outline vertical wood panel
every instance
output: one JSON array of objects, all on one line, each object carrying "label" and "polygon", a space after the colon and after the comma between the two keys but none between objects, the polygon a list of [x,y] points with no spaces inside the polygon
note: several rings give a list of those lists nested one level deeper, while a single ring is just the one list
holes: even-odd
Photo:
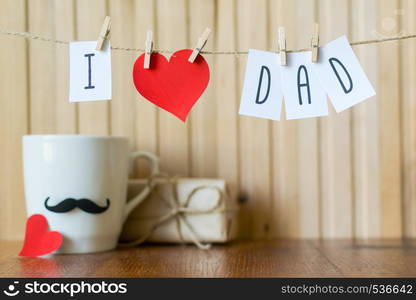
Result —
[{"label": "vertical wood panel", "polygon": [[[404,204],[403,208],[404,228],[404,235],[407,237],[416,237],[416,87],[415,89],[416,75],[415,69],[416,65],[416,40],[408,40],[402,44],[401,51],[402,58],[401,63],[402,72],[401,73],[402,109],[402,135],[403,143],[402,156],[403,194]],[[414,13],[416,10],[416,2],[412,0],[402,0],[402,7],[403,14],[402,19],[402,27],[403,34],[410,34],[416,31],[416,20]]]},{"label": "vertical wood panel", "polygon": [[[298,129],[298,123],[295,121],[289,121],[285,120],[285,113],[283,104],[281,117],[281,121],[272,123],[272,134],[273,142],[272,146],[273,164],[273,201],[272,236],[287,237],[295,238],[301,236],[300,229],[299,193],[298,174],[298,145],[297,141]],[[272,44],[271,49],[277,50],[277,30],[278,26],[284,26],[289,34],[287,38],[287,45],[290,49],[294,49],[295,45],[295,30],[296,22],[293,22],[293,17],[296,13],[297,5],[296,1],[287,1],[281,0],[270,2],[270,31]]]},{"label": "vertical wood panel", "polygon": [[[56,89],[55,93],[55,97],[53,100],[56,104],[56,132],[61,133],[72,134],[77,133],[77,110],[78,104],[68,102],[69,96],[69,65],[68,46],[63,44],[55,44],[55,59],[54,63],[55,69],[55,76],[56,80],[55,85]],[[75,15],[74,6],[75,2],[72,0],[53,0],[54,11],[53,14],[54,19],[55,37],[59,39],[71,41],[75,40]],[[51,82],[49,86],[53,86]]]},{"label": "vertical wood panel", "polygon": [[[191,175],[199,177],[216,177],[216,160],[217,156],[216,147],[217,140],[216,135],[217,122],[212,121],[217,119],[216,104],[213,93],[214,89],[213,82],[215,82],[216,70],[211,67],[214,66],[214,56],[205,54],[205,58],[210,66],[210,82],[207,89],[195,105],[190,114],[190,119],[192,123],[191,130],[192,153],[191,162]],[[216,33],[223,28],[214,27],[215,15],[215,1],[195,0],[189,2],[189,11],[192,12],[189,16],[189,23],[188,30],[192,48],[196,42],[198,38],[206,27],[213,29],[212,34],[204,49],[208,51],[213,49]]]},{"label": "vertical wood panel", "polygon": [[[339,114],[335,112],[329,100],[328,102],[329,110],[329,116],[320,119],[320,137],[321,189],[321,216],[322,236],[326,238],[346,238],[352,236],[353,224],[353,211],[352,207],[353,203],[352,176],[352,154],[351,125],[350,121],[351,115],[351,110],[347,110]],[[330,41],[343,35],[348,35],[348,20],[349,6],[347,0],[337,1],[321,0],[319,13],[321,46]]]},{"label": "vertical wood panel", "polygon": [[[380,151],[380,174],[381,226],[382,236],[387,237],[401,237],[402,232],[401,169],[400,118],[400,75],[399,68],[400,64],[399,55],[399,42],[393,43],[385,43],[379,46],[380,55],[379,60],[379,85],[378,89],[380,114],[380,139],[379,143]],[[397,12],[399,1],[395,0],[383,0],[379,2],[379,11],[381,23],[383,26],[385,18],[393,19],[397,28],[382,28],[381,32],[388,35],[395,35],[399,34],[399,16]]]},{"label": "vertical wood panel", "polygon": [[[247,196],[248,202],[242,207],[244,220],[241,227],[243,235],[258,238],[268,236],[270,227],[271,213],[271,185],[270,146],[270,121],[263,119],[255,118],[244,116],[239,116],[240,122],[240,159],[241,169],[240,178],[241,180],[240,185],[242,194]],[[237,6],[239,34],[238,35],[238,46],[242,49],[247,49],[250,47],[254,47],[258,49],[268,49],[268,1],[239,1]],[[240,77],[239,82],[243,83],[244,71],[246,60],[240,60],[239,69]],[[238,90],[242,89],[241,83]],[[253,24],[255,24],[255,30],[253,30]]]},{"label": "vertical wood panel", "polygon": [[[135,121],[136,143],[135,147],[140,150],[148,151],[158,153],[158,109],[151,103],[145,99],[136,91],[135,102]],[[153,0],[135,0],[134,28],[135,46],[143,49],[147,30],[153,30],[154,46],[155,48],[159,48],[158,40],[159,40],[156,23],[156,2]],[[138,175],[145,176],[149,174],[149,166],[143,162],[138,162]],[[132,65],[127,69],[131,72],[133,65]],[[142,53],[136,53],[137,58]],[[129,84],[133,86],[131,79],[130,79]]]},{"label": "vertical wood panel", "polygon": [[[77,0],[76,4],[77,26],[77,39],[88,41],[97,40],[102,24],[107,13],[106,1],[98,0],[93,0],[85,1]],[[109,117],[110,115],[110,105],[109,101],[96,101],[92,102],[82,102],[78,103],[79,111],[79,133],[84,134],[109,134],[111,126]]]},{"label": "vertical wood panel", "polygon": [[[176,174],[186,176],[190,170],[189,161],[191,156],[189,134],[192,124],[189,122],[184,123],[174,116],[167,112],[159,109],[159,152],[161,160],[161,166],[162,170],[171,174]],[[157,25],[158,47],[166,49],[179,50],[188,47],[187,24],[188,13],[187,12],[187,1],[183,0],[157,0]]]},{"label": "vertical wood panel", "polygon": [[[319,147],[318,118],[311,118],[309,119],[298,120],[298,151],[299,171],[298,175],[299,203],[299,218],[300,222],[299,229],[299,237],[315,238],[320,236],[320,192],[319,169]],[[296,16],[296,33],[289,35],[295,39],[295,48],[302,48],[310,43],[313,25],[315,18],[315,0],[296,0],[297,8],[302,7],[302,9],[297,9]]]},{"label": "vertical wood panel", "polygon": [[[68,45],[1,36],[0,62],[2,67],[0,85],[0,136],[2,140],[0,151],[0,187],[3,191],[0,238],[22,237],[24,214],[21,156],[21,136],[26,133],[70,133],[122,135],[129,138],[134,149],[157,152],[162,157],[162,170],[173,174],[225,178],[247,202],[241,208],[241,236],[249,238],[282,237],[354,237],[358,238],[416,236],[416,149],[415,58],[416,42],[411,40],[353,47],[378,95],[338,115],[332,108],[330,117],[285,121],[275,122],[237,115],[247,56],[206,55],[212,73],[209,87],[192,111],[186,124],[142,98],[134,89],[131,73],[134,61],[140,53],[113,51],[113,100],[78,104],[68,103]],[[380,38],[400,34],[411,34],[416,31],[415,2],[410,0],[343,0],[339,1],[319,0],[263,0],[259,1],[241,0],[123,0],[89,0],[0,0],[3,8],[0,14],[0,28],[32,33],[64,40],[96,40],[105,15],[110,14],[113,20],[111,37],[112,45],[143,48],[147,29],[154,29],[155,47],[174,51],[192,46],[206,26],[214,29],[206,48],[219,50],[276,49],[278,25],[286,25],[288,48],[309,48],[313,22],[318,16],[321,26],[321,45],[348,32],[351,41]],[[138,175],[148,175],[147,167],[140,162]]]},{"label": "vertical wood panel", "polygon": [[[238,184],[239,180],[239,163],[238,108],[239,100],[238,95],[237,60],[246,58],[244,56],[236,57],[231,57],[223,55],[218,55],[215,59],[215,67],[212,71],[213,75],[213,80],[211,84],[215,86],[215,100],[217,104],[217,142],[215,151],[217,152],[217,163],[216,167],[218,176],[227,180],[233,197],[237,197]],[[236,32],[236,0],[219,0],[217,6],[217,19],[215,36],[217,49],[228,49],[232,50],[237,48]]]},{"label": "vertical wood panel", "polygon": [[[22,164],[21,137],[28,132],[29,123],[28,112],[28,97],[27,80],[28,76],[27,55],[27,41],[19,38],[0,36],[0,63],[1,67],[0,78],[0,135],[1,139],[0,156],[0,189],[2,190],[0,216],[0,238],[7,239],[22,238],[23,234],[25,217],[22,170]],[[26,25],[26,0],[1,0],[0,27],[23,31],[27,30]]]},{"label": "vertical wood panel", "polygon": [[[111,135],[124,136],[130,139],[131,147],[135,142],[135,123],[136,91],[132,82],[132,67],[137,53],[132,52],[112,51],[112,68],[113,96],[110,103],[111,109]],[[125,0],[123,1],[111,0],[108,7],[109,13],[112,19],[111,36],[111,42],[116,45],[131,45],[134,40],[134,4],[133,0]]]},{"label": "vertical wood panel", "polygon": [[[53,44],[35,40],[29,40],[29,68],[30,121],[30,133],[55,133],[57,128],[56,119],[56,113],[55,82],[55,45]],[[54,37],[54,6],[52,1],[34,0],[28,2],[28,28],[29,32],[33,32],[47,36]]]},{"label": "vertical wood panel", "polygon": [[[320,233],[319,225],[320,217],[319,167],[318,144],[319,140],[317,119],[309,119],[293,121],[285,121],[285,111],[283,111],[279,124],[273,124],[274,178],[274,209],[275,235],[289,237],[298,237],[309,238],[318,237]],[[315,19],[315,1],[310,0],[306,1],[286,1],[276,2],[271,9],[272,14],[277,12],[278,17],[273,17],[272,28],[275,44],[277,43],[277,26],[285,26],[287,33],[287,44],[290,49],[303,48],[310,43],[311,34],[310,29]]]},{"label": "vertical wood panel", "polygon": [[[374,45],[353,47],[367,75],[374,86],[378,95],[352,108],[353,140],[353,173],[354,179],[353,183],[354,199],[354,236],[361,238],[376,237],[380,236],[381,229],[380,208],[379,174],[380,170],[379,165],[379,146],[378,142],[379,138],[378,131],[379,119],[378,115],[379,97],[379,86],[377,78],[378,70],[378,46]],[[376,32],[378,17],[376,13],[378,0],[373,0],[365,1],[353,0],[351,4],[351,12],[356,12],[351,17],[351,24],[354,24],[351,29],[351,36],[353,40],[364,40],[378,38],[374,35]]]}]

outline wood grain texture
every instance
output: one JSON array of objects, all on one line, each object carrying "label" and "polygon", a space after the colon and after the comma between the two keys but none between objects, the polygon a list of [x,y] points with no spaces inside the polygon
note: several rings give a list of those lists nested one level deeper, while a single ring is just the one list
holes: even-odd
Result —
[{"label": "wood grain texture", "polygon": [[[28,56],[27,41],[13,38],[1,36],[0,44],[5,46],[0,48],[0,63],[1,67],[0,76],[0,135],[1,139],[0,156],[0,187],[3,192],[0,200],[2,207],[0,211],[0,237],[8,239],[21,237],[25,224],[21,221],[25,219],[24,199],[22,185],[23,181],[21,169],[22,165],[21,137],[29,131],[30,122],[29,113],[28,66]],[[3,8],[0,12],[0,26],[4,28],[11,25],[18,30],[28,30],[25,16],[26,6],[26,1],[4,0],[0,2]]]},{"label": "wood grain texture", "polygon": [[[352,108],[352,130],[353,140],[352,144],[353,158],[353,178],[354,210],[353,214],[354,222],[354,235],[360,238],[377,237],[381,237],[381,225],[380,186],[379,141],[379,134],[373,134],[379,131],[379,118],[378,114],[379,100],[379,94],[361,104]],[[377,14],[370,14],[366,12],[376,11],[378,0],[363,1],[355,0],[351,2],[351,11],[357,12],[351,15],[351,33],[352,39],[357,40],[374,38],[375,29],[379,20]],[[377,91],[379,85],[377,76],[378,72],[378,46],[374,45],[369,45],[366,47],[356,47],[355,52],[367,75]]]},{"label": "wood grain texture", "polygon": [[[29,80],[30,114],[30,133],[35,134],[40,134],[55,133],[57,128],[57,119],[56,112],[57,102],[55,96],[56,87],[55,50],[55,44],[32,40],[29,43],[29,58],[28,62]],[[41,32],[48,36],[54,36],[54,7],[52,1],[33,0],[28,2],[28,31],[35,32]]]},{"label": "wood grain texture", "polygon": [[[81,40],[90,41],[97,40],[102,24],[107,13],[107,8],[106,1],[97,0],[85,1],[77,0],[76,4],[77,36],[76,35],[77,40]],[[109,101],[96,101],[94,102],[82,102],[78,103],[79,110],[78,121],[79,133],[84,134],[101,134],[105,135],[111,133],[110,110],[111,109]]]},{"label": "wood grain texture", "polygon": [[[315,238],[320,236],[320,222],[321,218],[320,213],[320,203],[321,199],[320,190],[319,165],[320,161],[319,144],[319,118],[309,118],[296,121],[298,128],[297,140],[298,148],[297,156],[298,166],[298,187],[299,231],[299,237],[310,238]],[[313,33],[313,25],[316,18],[316,1],[312,0],[296,0],[296,7],[302,6],[302,9],[297,9],[295,16],[296,23],[295,32],[291,33],[291,38],[294,39],[294,46],[299,49],[303,45],[310,46],[311,37]]]},{"label": "wood grain texture", "polygon": [[[187,176],[191,171],[190,162],[191,153],[190,130],[193,125],[189,122],[184,123],[171,114],[163,110],[159,110],[159,153],[161,160],[161,168],[166,172],[176,175]],[[188,1],[182,0],[157,0],[157,34],[158,48],[171,49],[175,51],[189,47],[189,43],[187,23],[188,11]]]},{"label": "wood grain texture", "polygon": [[[136,98],[137,93],[133,84],[126,85],[126,81],[132,83],[132,69],[125,66],[132,66],[136,57],[136,53],[132,52],[127,53],[119,51],[113,51],[112,56],[113,98],[110,103],[111,109],[111,135],[122,136],[129,138],[132,146],[136,143],[135,121],[136,117],[135,112],[137,99]],[[108,2],[108,11],[110,16],[112,16],[111,37],[111,42],[115,44],[129,44],[134,38],[134,15],[135,17],[134,3],[132,0],[122,1],[113,0]]]},{"label": "wood grain texture", "polygon": [[[67,45],[57,44],[55,46],[55,59],[54,63],[55,67],[55,76],[56,80],[55,85],[55,97],[53,101],[56,103],[56,133],[67,134],[76,134],[78,131],[78,104],[70,103],[68,102],[69,80],[69,62],[68,49]],[[55,37],[58,39],[62,39],[71,41],[75,41],[75,2],[71,0],[54,0],[53,4],[54,8],[53,17],[54,15],[55,33]]]},{"label": "wood grain texture", "polygon": [[[300,222],[308,223],[309,219],[301,220],[300,216],[298,172],[299,171],[298,150],[298,144],[296,138],[298,134],[298,123],[296,122],[285,120],[284,104],[281,116],[281,121],[272,123],[272,139],[273,191],[273,213],[271,229],[271,236],[290,237],[301,237]],[[271,16],[269,28],[272,38],[273,43],[270,48],[277,50],[277,30],[279,26],[285,26],[286,30],[291,33],[287,38],[287,47],[294,49],[295,24],[297,23],[292,21],[297,9],[297,4],[293,1],[289,1],[279,0],[270,2],[270,12]]]},{"label": "wood grain texture", "polygon": [[[0,186],[3,192],[0,214],[0,238],[14,239],[22,237],[25,215],[22,179],[21,138],[24,133],[71,133],[121,135],[129,138],[132,150],[145,150],[154,152],[161,156],[162,170],[173,175],[219,177],[228,181],[232,195],[243,203],[240,213],[241,236],[248,238],[339,238],[416,237],[416,144],[415,71],[415,40],[356,46],[354,50],[378,95],[338,115],[331,109],[330,116],[317,119],[274,122],[238,115],[239,105],[247,56],[205,55],[211,70],[211,79],[207,90],[191,112],[189,119],[185,124],[141,97],[134,88],[131,76],[133,63],[140,53],[113,51],[113,100],[90,103],[68,103],[68,49],[65,45],[1,36],[0,108],[0,165]],[[415,4],[410,0],[297,0],[293,1],[277,0],[200,0],[196,1],[180,0],[61,0],[1,0],[1,29],[33,32],[32,33],[64,40],[96,40],[105,15],[111,15],[113,22],[110,37],[113,45],[143,48],[146,30],[153,29],[156,48],[178,50],[192,47],[206,26],[213,29],[205,50],[246,50],[250,48],[277,51],[277,26],[286,26],[288,49],[309,47],[313,21],[321,23],[321,45],[345,33],[351,41],[365,40],[400,34],[416,33]],[[137,162],[134,176],[147,176],[149,171],[145,162]]]},{"label": "wood grain texture", "polygon": [[[135,92],[135,119],[134,124],[136,139],[135,150],[148,151],[159,154],[159,118],[158,109],[151,103],[145,99],[139,94],[139,93]],[[143,47],[147,30],[153,30],[154,47],[159,47],[158,42],[159,38],[157,34],[156,13],[156,2],[152,0],[134,0],[134,37],[132,41],[134,45]],[[150,171],[148,166],[145,162],[139,161],[137,164],[136,175],[144,176],[148,176]],[[124,85],[128,85],[132,86],[131,75],[127,83],[124,78]],[[127,69],[131,71],[134,65],[130,64]],[[138,57],[141,53],[134,53],[134,57]]]},{"label": "wood grain texture", "polygon": [[[271,156],[270,137],[271,122],[265,119],[255,118],[244,116],[239,116],[240,136],[240,161],[241,167],[240,172],[240,192],[246,197],[247,201],[242,210],[244,222],[241,223],[241,235],[245,237],[252,237],[263,238],[268,236],[270,231],[271,209],[271,166],[269,160]],[[247,0],[239,1],[237,8],[237,21],[239,29],[238,34],[238,48],[246,49],[253,45],[260,49],[268,49],[268,40],[266,34],[258,34],[257,30],[263,33],[267,32],[268,13],[268,2],[263,0],[254,2]],[[242,91],[242,83],[244,79],[245,60],[239,60],[239,91]],[[256,24],[257,31],[253,30],[252,23]],[[246,21],[251,19],[251,23]]]},{"label": "wood grain texture", "polygon": [[[403,44],[401,48],[401,89],[402,93],[401,114],[401,127],[403,139],[402,150],[402,158],[403,194],[403,223],[405,236],[416,236],[416,203],[416,118],[416,89],[414,83],[416,80],[416,72],[414,67],[416,64],[416,56],[412,54],[416,53],[416,41],[412,40]],[[404,32],[412,32],[416,31],[416,19],[408,12],[412,12],[416,11],[416,1],[406,0],[402,2],[402,27]]]},{"label": "wood grain texture", "polygon": [[411,277],[416,276],[416,271],[413,267],[416,263],[416,242],[412,240],[403,241],[395,240],[376,240],[364,241],[338,240],[331,241],[303,240],[280,240],[274,241],[240,242],[227,245],[217,245],[208,251],[202,251],[191,245],[175,246],[146,245],[138,248],[122,249],[108,252],[80,255],[58,255],[47,258],[23,258],[15,256],[21,245],[17,242],[0,242],[0,277]]},{"label": "wood grain texture", "polygon": [[[400,73],[399,44],[397,43],[379,45],[379,84],[378,88],[379,102],[379,116],[381,124],[380,128],[383,133],[380,137],[379,141],[380,157],[380,190],[381,212],[380,216],[381,220],[381,235],[384,237],[394,237],[402,235],[402,203],[401,199],[402,177],[401,170],[400,109],[401,102],[400,79],[401,81]],[[387,0],[378,1],[378,5],[381,22],[379,29],[379,35],[389,36],[400,34],[400,16],[397,12],[399,1]],[[395,25],[386,25],[386,20]]]},{"label": "wood grain texture", "polygon": [[[353,213],[352,157],[351,118],[351,110],[347,110],[339,114],[335,112],[329,99],[328,98],[329,114],[328,118],[320,118],[319,122],[320,136],[320,170],[321,222],[322,235],[326,237],[341,238],[351,237],[353,234]],[[332,40],[343,35],[348,34],[349,26],[349,8],[348,1],[335,1],[326,0],[320,2],[320,11],[318,12],[320,21],[320,43],[323,45]]]},{"label": "wood grain texture", "polygon": [[[217,123],[211,121],[217,119],[217,104],[214,98],[215,80],[213,80],[215,69],[211,69],[211,80],[206,90],[200,99],[195,105],[190,116],[191,126],[190,139],[191,143],[190,170],[190,175],[198,177],[215,177],[217,172],[216,170],[217,162]],[[190,40],[189,39],[190,47],[194,47],[200,35],[208,27],[214,30],[204,49],[209,51],[214,49],[215,37],[217,31],[222,29],[215,26],[215,1],[196,0],[194,1],[189,1],[189,17],[189,24],[188,29]],[[207,63],[212,67],[215,63],[216,56],[210,55],[205,57]]]},{"label": "wood grain texture", "polygon": [[[216,176],[226,179],[231,193],[231,197],[237,198],[240,169],[239,160],[239,126],[238,117],[239,97],[238,88],[239,84],[237,76],[237,60],[242,58],[222,56],[215,57],[215,65],[212,73],[213,79],[211,84],[214,85],[217,119],[217,127],[216,154],[217,152]],[[219,0],[216,9],[216,19],[215,44],[217,49],[237,49],[237,40],[235,36],[236,26],[236,0]]]}]

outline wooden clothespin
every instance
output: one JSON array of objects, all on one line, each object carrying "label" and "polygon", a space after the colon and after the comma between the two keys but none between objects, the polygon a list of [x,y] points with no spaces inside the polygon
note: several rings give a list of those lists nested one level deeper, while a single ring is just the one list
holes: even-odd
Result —
[{"label": "wooden clothespin", "polygon": [[103,23],[99,36],[97,40],[96,50],[102,50],[104,42],[107,38],[111,28],[111,18],[108,16],[106,16]]},{"label": "wooden clothespin", "polygon": [[197,56],[203,48],[204,47],[211,32],[211,30],[210,28],[206,28],[202,35],[199,38],[197,44],[193,50],[192,54],[191,55],[188,60],[189,62],[193,63]]},{"label": "wooden clothespin", "polygon": [[284,66],[288,65],[287,64],[286,42],[285,32],[285,28],[283,27],[279,27],[278,32],[278,42],[280,57],[280,64]]},{"label": "wooden clothespin", "polygon": [[319,24],[317,23],[315,23],[314,28],[314,32],[311,40],[312,54],[312,62],[314,63],[318,62],[319,58]]},{"label": "wooden clothespin", "polygon": [[150,30],[147,31],[147,36],[145,44],[145,50],[144,65],[144,69],[149,69],[150,67],[150,61],[151,55],[153,48],[153,32]]}]

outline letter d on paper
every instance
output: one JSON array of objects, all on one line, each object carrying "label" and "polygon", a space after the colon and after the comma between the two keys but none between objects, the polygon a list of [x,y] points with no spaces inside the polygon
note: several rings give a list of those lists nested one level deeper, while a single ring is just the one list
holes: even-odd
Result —
[{"label": "letter d on paper", "polygon": [[[270,71],[267,66],[262,66],[261,69],[259,81],[256,98],[256,104],[263,104],[267,100],[270,90],[270,79],[271,81],[270,75]],[[260,95],[263,79],[264,70],[266,72],[267,76],[267,87],[266,94],[263,99],[264,100],[259,100],[260,96]]]},{"label": "letter d on paper", "polygon": [[[329,62],[338,80],[342,87],[343,91],[347,94],[352,91],[353,85],[353,83],[350,75],[345,67],[342,63],[341,61],[334,57],[333,57],[329,59]],[[346,87],[343,80],[342,80],[339,72],[335,64],[335,63],[341,67],[348,79],[349,83],[349,87],[347,89]]]},{"label": "letter d on paper", "polygon": [[335,40],[320,48],[320,61],[311,65],[314,72],[327,93],[336,111],[340,112],[376,94],[372,86],[358,60],[346,37],[343,36]]},{"label": "letter d on paper", "polygon": [[282,100],[282,96],[280,74],[278,62],[279,60],[278,54],[270,52],[256,50],[250,49],[247,62],[244,84],[241,100],[239,114],[275,120],[280,120]]}]

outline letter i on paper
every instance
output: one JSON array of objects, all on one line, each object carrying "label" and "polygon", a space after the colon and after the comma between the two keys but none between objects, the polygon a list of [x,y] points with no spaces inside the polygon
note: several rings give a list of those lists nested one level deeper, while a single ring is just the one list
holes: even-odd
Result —
[{"label": "letter i on paper", "polygon": [[99,51],[95,50],[97,41],[85,41],[81,42],[74,42],[70,43],[70,81],[69,102],[79,102],[105,100],[110,100],[112,96],[111,55],[110,41],[105,41],[103,49]]}]

